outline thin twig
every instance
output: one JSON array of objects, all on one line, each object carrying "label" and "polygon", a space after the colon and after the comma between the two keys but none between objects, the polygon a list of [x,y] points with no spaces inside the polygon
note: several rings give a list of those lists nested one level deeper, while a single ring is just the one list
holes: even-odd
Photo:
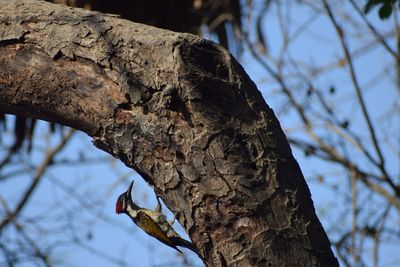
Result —
[{"label": "thin twig", "polygon": [[14,210],[10,213],[8,215],[0,224],[0,233],[4,227],[16,218],[23,208],[28,201],[38,184],[46,170],[49,165],[51,165],[56,154],[62,150],[67,143],[71,138],[75,130],[70,129],[68,133],[63,138],[59,144],[51,150],[47,152],[47,153],[41,165],[37,169],[36,173],[31,182],[31,183],[18,204]]},{"label": "thin twig", "polygon": [[357,98],[359,103],[371,137],[373,145],[377,154],[379,158],[380,163],[378,166],[381,171],[384,178],[387,182],[392,188],[395,192],[398,197],[400,197],[400,189],[393,181],[388,174],[385,167],[385,160],[376,135],[374,127],[365,103],[364,98],[361,92],[361,88],[355,73],[352,57],[349,51],[348,46],[345,40],[343,30],[336,20],[330,7],[326,0],[323,0],[324,6],[327,13],[336,31],[346,58],[349,68],[350,72],[350,76],[355,89]]},{"label": "thin twig", "polygon": [[[347,169],[354,170],[358,174],[357,178],[361,180],[366,186],[383,197],[400,212],[400,201],[383,187],[371,181],[370,177],[374,177],[380,180],[380,178],[371,173],[371,174],[367,173],[363,171],[357,166],[351,162],[347,159],[342,157],[328,146],[322,143],[317,147],[311,144],[307,144],[306,142],[293,139],[288,139],[291,143],[301,148],[308,147],[312,147],[315,152],[314,154],[320,158],[328,161],[335,162],[340,164]],[[318,149],[325,154],[318,154]]]},{"label": "thin twig", "polygon": [[49,258],[49,255],[43,252],[33,239],[29,237],[29,236],[23,228],[23,226],[14,221],[13,223],[16,229],[19,233],[26,241],[32,248],[34,251],[35,256],[36,256],[42,260],[43,264],[47,267],[51,267],[52,265]]},{"label": "thin twig", "polygon": [[354,262],[354,266],[358,266],[359,262],[359,256],[357,252],[356,245],[356,232],[357,228],[358,212],[358,203],[357,205],[358,197],[357,183],[356,176],[358,175],[354,174],[350,169],[351,194],[352,193],[352,220],[351,241],[351,253],[353,256]]},{"label": "thin twig", "polygon": [[354,1],[355,0],[350,0],[350,2],[354,8],[361,17],[365,23],[374,35],[380,42],[391,55],[396,58],[398,57],[394,50],[388,45],[386,41],[379,33],[375,28],[367,19],[365,15],[359,7]]}]

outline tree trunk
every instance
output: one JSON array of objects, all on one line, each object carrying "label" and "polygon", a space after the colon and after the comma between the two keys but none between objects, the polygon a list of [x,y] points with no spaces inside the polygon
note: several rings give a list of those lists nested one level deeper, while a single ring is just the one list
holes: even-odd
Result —
[{"label": "tree trunk", "polygon": [[136,170],[146,181],[152,185],[186,230],[204,257],[204,262],[209,266],[338,266],[337,261],[331,250],[329,241],[316,215],[308,187],[277,120],[257,89],[239,64],[220,46],[192,35],[172,32],[119,19],[115,17],[35,0],[0,0],[0,112],[30,116],[70,126],[83,131],[92,137],[95,145],[123,161],[128,166]]}]

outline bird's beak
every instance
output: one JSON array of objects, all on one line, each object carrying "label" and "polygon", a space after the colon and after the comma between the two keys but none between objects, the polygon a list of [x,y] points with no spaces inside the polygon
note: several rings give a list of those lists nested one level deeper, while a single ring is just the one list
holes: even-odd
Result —
[{"label": "bird's beak", "polygon": [[131,197],[131,192],[133,187],[134,181],[133,179],[128,189],[127,193],[129,197],[130,199]]}]

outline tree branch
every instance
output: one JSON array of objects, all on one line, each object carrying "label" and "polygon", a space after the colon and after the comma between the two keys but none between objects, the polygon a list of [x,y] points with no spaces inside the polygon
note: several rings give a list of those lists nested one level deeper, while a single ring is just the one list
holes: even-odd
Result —
[{"label": "tree branch", "polygon": [[176,33],[126,21],[114,17],[33,0],[8,1],[0,0],[0,92],[0,112],[29,115],[34,117],[64,124],[86,132],[93,137],[95,145],[118,158],[135,170],[151,185],[187,231],[205,259],[205,263],[211,266],[295,265],[312,262],[319,266],[337,266],[337,261],[331,250],[329,241],[316,215],[308,187],[277,120],[257,89],[242,68],[225,49],[213,43],[188,34]]},{"label": "tree branch", "polygon": [[383,37],[375,28],[367,19],[365,15],[358,5],[356,4],[354,0],[350,0],[350,2],[353,7],[357,12],[363,20],[373,34],[376,38],[395,59],[397,59],[398,56],[395,51],[391,48]]},{"label": "tree branch", "polygon": [[358,80],[356,76],[353,64],[352,57],[349,51],[348,47],[344,38],[343,31],[340,26],[337,22],[326,0],[323,0],[324,6],[333,25],[337,33],[348,64],[349,66],[350,74],[356,93],[356,95],[361,107],[362,113],[367,124],[368,129],[372,140],[373,145],[378,156],[380,162],[379,167],[381,171],[384,178],[391,187],[395,192],[398,197],[400,197],[400,187],[395,184],[388,174],[385,167],[385,160],[375,132],[375,128],[373,124],[366,106],[365,103]]},{"label": "tree branch", "polygon": [[43,161],[37,169],[36,173],[31,182],[28,188],[23,195],[22,199],[19,202],[16,207],[12,212],[8,213],[7,217],[1,221],[0,226],[0,233],[6,225],[15,219],[22,210],[34,191],[48,166],[51,164],[55,156],[61,151],[71,138],[74,131],[72,128],[61,141],[58,145],[49,151],[47,153]]}]

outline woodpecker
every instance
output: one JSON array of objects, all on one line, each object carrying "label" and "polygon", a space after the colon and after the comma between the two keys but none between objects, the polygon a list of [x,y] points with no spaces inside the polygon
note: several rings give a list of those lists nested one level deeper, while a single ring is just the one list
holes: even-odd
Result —
[{"label": "woodpecker", "polygon": [[165,244],[173,248],[181,253],[183,252],[176,247],[178,246],[185,247],[191,250],[201,257],[197,249],[194,244],[184,239],[175,231],[167,220],[166,216],[161,211],[161,204],[157,196],[158,205],[154,211],[139,207],[132,200],[131,193],[134,181],[132,181],[127,191],[120,195],[116,203],[116,213],[119,214],[124,213],[129,216],[136,225],[148,234]]}]

